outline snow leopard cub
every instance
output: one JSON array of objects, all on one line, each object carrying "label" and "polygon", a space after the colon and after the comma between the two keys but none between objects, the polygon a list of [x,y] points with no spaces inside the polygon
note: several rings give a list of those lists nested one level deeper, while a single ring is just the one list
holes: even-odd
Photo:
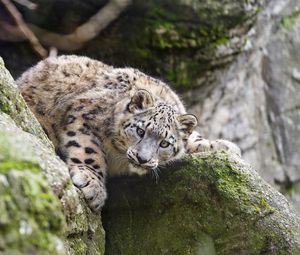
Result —
[{"label": "snow leopard cub", "polygon": [[50,57],[42,61],[24,73],[17,81],[23,96],[53,143],[59,156],[67,163],[74,185],[82,191],[91,209],[97,211],[102,207],[107,196],[105,186],[105,179],[107,175],[129,174],[134,173],[142,175],[154,170],[159,166],[183,157],[187,153],[193,153],[208,150],[232,150],[239,154],[239,149],[233,144],[225,140],[210,141],[202,138],[194,129],[198,123],[195,116],[187,113],[181,101],[174,91],[164,83],[156,79],[150,77],[135,69],[129,68],[116,68],[86,57],[73,56]]}]

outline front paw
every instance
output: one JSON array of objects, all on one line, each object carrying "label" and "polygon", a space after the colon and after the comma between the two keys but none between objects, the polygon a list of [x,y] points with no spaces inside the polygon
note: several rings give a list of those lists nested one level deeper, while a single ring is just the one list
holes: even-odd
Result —
[{"label": "front paw", "polygon": [[81,190],[89,206],[92,211],[97,212],[104,206],[104,203],[107,197],[106,189],[105,187],[104,180],[102,181],[97,178],[93,173],[88,170],[84,169],[80,169],[79,167],[76,167],[76,169],[72,168],[71,170],[70,168],[70,174],[73,182],[75,186]]},{"label": "front paw", "polygon": [[229,141],[220,139],[218,140],[212,141],[202,138],[198,133],[194,132],[193,132],[189,138],[188,140],[187,151],[189,154],[194,153],[199,153],[209,151],[229,151],[229,152],[237,154],[239,156],[241,156],[241,151],[239,147],[235,144]]},{"label": "front paw", "polygon": [[221,150],[226,151],[237,154],[240,158],[241,156],[241,149],[235,144],[227,140],[223,140],[221,139],[219,140],[211,141],[210,144],[212,150],[215,151],[219,151]]}]

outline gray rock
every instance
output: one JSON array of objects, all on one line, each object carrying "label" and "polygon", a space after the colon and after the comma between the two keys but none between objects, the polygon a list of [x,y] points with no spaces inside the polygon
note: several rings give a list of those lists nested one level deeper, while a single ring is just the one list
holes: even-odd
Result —
[{"label": "gray rock", "polygon": [[206,136],[214,139],[220,137],[234,141],[241,147],[245,159],[256,167],[264,178],[283,192],[296,203],[296,207],[300,208],[299,199],[295,194],[300,175],[299,165],[300,161],[299,149],[300,141],[300,113],[299,100],[300,96],[299,81],[299,75],[300,57],[299,53],[300,39],[300,22],[298,18],[300,5],[299,1],[270,1],[265,3],[263,11],[259,14],[257,23],[248,34],[248,41],[244,52],[231,64],[222,70],[215,70],[213,73],[215,80],[205,87],[195,92],[186,95],[188,103],[192,99],[191,109],[200,119],[200,131]]},{"label": "gray rock", "polygon": [[118,254],[123,255],[139,254],[202,255],[228,255],[237,254],[242,255],[257,254],[299,254],[300,228],[298,217],[284,197],[264,181],[260,177],[255,170],[236,156],[220,153],[216,154],[209,153],[187,158],[186,162],[180,166],[162,170],[158,180],[148,177],[113,179],[108,184],[109,198],[103,212],[103,220],[106,231],[106,255]]},{"label": "gray rock", "polygon": [[43,132],[39,124],[28,109],[15,84],[1,60],[0,71],[0,187],[0,254],[7,254],[83,254],[104,254],[104,232],[99,214],[93,214],[87,206],[83,198],[72,183],[70,179],[67,166],[54,154],[53,147]]},{"label": "gray rock", "polygon": [[[201,87],[186,94],[191,110],[198,115],[201,124],[200,132],[212,139],[219,137],[234,141],[242,148],[245,159],[252,164],[267,181],[281,190],[294,201],[300,212],[299,159],[299,84],[300,77],[299,58],[299,1],[286,0],[258,1],[202,1],[200,5],[194,1],[177,1],[184,5],[185,13],[193,13],[198,22],[206,25],[199,28],[198,23],[188,21],[189,27],[180,20],[172,20],[174,13],[184,13],[182,8],[175,10],[171,8],[174,2],[150,1],[135,1],[128,15],[124,15],[106,32],[106,36],[100,36],[85,48],[81,53],[122,65],[124,60],[131,66],[143,67],[172,81],[181,89],[188,87]],[[230,161],[222,154],[196,159],[173,173],[167,172],[163,174],[158,185],[142,179],[129,178],[110,183],[110,199],[106,208],[105,221],[108,237],[107,254],[131,254],[154,251],[158,254],[211,254],[248,254],[249,250],[255,254],[292,254],[298,245],[298,219],[286,200],[261,180],[257,173],[242,162]],[[54,226],[43,240],[47,240],[47,248],[51,254],[62,252],[60,244],[63,240],[70,254],[104,254],[104,234],[99,217],[91,213],[69,180],[66,166],[54,155],[49,142],[22,100],[6,71],[1,63],[0,109],[9,116],[2,114],[0,119],[3,143],[11,147],[11,153],[7,147],[0,151],[0,181],[4,184],[0,189],[0,208],[5,212],[0,218],[15,235],[0,232],[0,250],[19,251],[24,239],[18,233],[24,233],[26,244],[21,250],[22,254],[32,247],[28,233],[35,227],[38,234],[46,231],[44,224],[39,224],[39,217],[31,214],[29,206],[25,207],[19,193],[11,191],[24,189],[29,178],[33,189],[52,198],[48,221]],[[10,44],[0,49],[17,73],[37,60],[23,43],[17,49]],[[14,208],[22,208],[23,222],[18,215],[11,224],[5,199],[19,196],[11,201]],[[65,230],[66,240],[62,239],[61,230],[64,225],[58,199],[53,195],[53,191],[60,198],[62,210],[68,224]],[[44,21],[36,21],[47,17],[40,15],[29,19],[42,25]],[[154,17],[141,23],[136,14]],[[47,186],[40,170],[45,173],[52,191]],[[46,200],[40,212],[44,213],[49,204]],[[25,201],[35,199],[23,193]],[[249,30],[258,12],[257,23]],[[58,32],[69,32],[67,25]],[[90,16],[88,8],[84,10],[86,17]],[[9,250],[12,240],[16,245]],[[75,17],[78,24],[82,17]],[[42,139],[38,140],[28,132]],[[14,155],[17,150],[23,153]],[[6,164],[9,158],[13,163]],[[46,22],[50,27],[54,23]],[[36,246],[38,252],[42,246]]]}]

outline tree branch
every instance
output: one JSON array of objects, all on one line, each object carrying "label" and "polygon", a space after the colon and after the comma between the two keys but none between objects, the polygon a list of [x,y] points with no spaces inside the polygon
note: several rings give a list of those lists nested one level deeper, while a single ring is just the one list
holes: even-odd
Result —
[{"label": "tree branch", "polygon": [[26,7],[27,8],[31,10],[35,10],[37,8],[37,4],[33,3],[28,0],[12,0],[15,2]]},{"label": "tree branch", "polygon": [[[102,8],[85,23],[76,28],[74,32],[65,35],[52,32],[31,24],[26,25],[17,9],[11,4],[10,0],[1,0],[15,19],[18,26],[17,28],[2,21],[0,23],[1,30],[5,30],[5,33],[0,33],[0,39],[7,41],[20,41],[24,39],[29,39],[36,51],[42,56],[44,56],[45,52],[39,42],[39,41],[44,45],[50,47],[54,47],[60,50],[70,51],[79,50],[87,42],[94,38],[113,21],[131,4],[132,0],[110,0],[109,3]],[[25,0],[14,0],[19,2],[20,1],[24,4],[30,4]],[[10,34],[9,38],[7,38],[7,34]]]},{"label": "tree branch", "polygon": [[34,25],[30,25],[30,27],[39,38],[43,45],[49,46],[53,46],[60,50],[72,51],[80,49],[84,44],[94,38],[105,28],[120,15],[120,13],[126,9],[129,4],[131,4],[131,0],[110,0],[109,3],[102,8],[93,16],[85,23],[76,28],[74,32],[66,35],[50,32]]},{"label": "tree branch", "polygon": [[32,31],[29,28],[24,21],[21,14],[19,12],[16,7],[12,4],[10,0],[1,0],[1,1],[4,5],[10,14],[11,14],[15,21],[19,29],[21,30],[25,37],[26,38],[29,40],[33,48],[38,54],[40,57],[45,58],[48,56],[47,50],[45,50],[41,44],[40,45],[39,41]]}]

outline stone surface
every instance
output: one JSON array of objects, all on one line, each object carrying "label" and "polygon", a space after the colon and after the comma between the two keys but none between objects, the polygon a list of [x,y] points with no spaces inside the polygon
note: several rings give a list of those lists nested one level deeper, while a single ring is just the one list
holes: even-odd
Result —
[{"label": "stone surface", "polygon": [[93,214],[87,206],[83,198],[71,182],[67,167],[54,153],[52,146],[44,134],[40,126],[28,109],[8,72],[1,61],[0,72],[0,189],[0,254],[81,254],[104,254],[104,232],[99,214]]},{"label": "stone surface", "polygon": [[[299,238],[299,219],[285,198],[264,182],[253,169],[238,158],[224,154],[204,154],[200,157],[191,157],[181,166],[162,171],[160,179],[156,182],[148,177],[142,178],[128,177],[110,181],[108,190],[110,198],[104,212],[104,222],[107,233],[106,254],[234,254],[248,254],[249,249],[254,254],[268,253],[287,254],[298,252]],[[104,254],[104,233],[102,228],[100,215],[92,214],[70,180],[66,166],[42,140],[16,126],[15,122],[5,113],[0,114],[0,179],[3,184],[0,189],[1,227],[0,249],[3,254]],[[4,90],[19,96],[15,86],[12,84]],[[2,71],[8,74],[2,64]],[[12,79],[7,76],[4,80]]]},{"label": "stone surface", "polygon": [[[0,220],[1,229],[0,246],[0,254],[64,254],[64,246],[62,236],[64,224],[64,218],[58,198],[54,194],[47,182],[41,171],[41,165],[37,162],[39,155],[35,155],[34,150],[38,147],[45,147],[37,138],[17,128],[14,123],[7,115],[0,113],[0,183],[0,209],[1,213]],[[35,140],[37,144],[28,143],[31,140]],[[46,162],[42,164],[44,167],[50,162]],[[45,156],[43,160],[48,160]]]},{"label": "stone surface", "polygon": [[203,0],[199,1],[189,0],[167,0],[163,1],[157,0],[146,1],[136,0],[124,15],[95,40],[88,44],[87,48],[78,52],[85,54],[122,66],[129,64],[157,76],[158,75],[169,81],[179,90],[184,90],[204,85],[202,77],[205,73],[209,78],[207,71],[217,66],[230,62],[241,49],[245,42],[244,36],[255,19],[261,1],[253,1]]},{"label": "stone surface", "polygon": [[53,146],[44,133],[38,122],[34,116],[30,111],[21,95],[20,94],[14,81],[9,72],[5,68],[4,63],[2,58],[0,56],[0,85],[1,83],[0,90],[0,106],[1,112],[8,114],[15,122],[15,123],[25,131],[37,136],[50,148],[53,148]]},{"label": "stone surface", "polygon": [[[263,178],[283,192],[295,205],[300,213],[299,148],[299,82],[300,78],[299,47],[299,14],[300,2],[295,0],[249,1],[195,1],[177,0],[181,7],[176,10],[174,1],[142,1],[136,0],[128,10],[96,39],[76,54],[85,54],[121,66],[132,66],[168,80],[179,89],[195,88],[184,95],[190,109],[198,116],[200,124],[199,131],[213,140],[218,137],[229,139],[237,143],[242,149],[246,160],[255,166]],[[42,1],[53,5],[40,6],[39,12],[32,14],[27,9],[25,19],[56,32],[68,32],[94,12],[91,6],[100,7],[105,1],[88,0],[83,3],[75,2],[74,9],[66,3],[76,1],[63,1],[66,7],[62,13],[57,13],[57,21],[54,16],[40,15],[47,10],[53,10],[56,1]],[[25,108],[14,106],[23,104],[17,93],[4,90],[12,78],[0,74],[1,81],[0,92],[0,107],[23,129],[42,138],[45,144],[50,145],[41,130],[36,124]],[[15,76],[37,62],[38,58],[34,55],[29,44],[25,43],[15,44],[1,43],[0,51]],[[81,226],[72,239],[70,234],[70,245],[74,247],[78,245],[78,254],[91,246],[80,240]],[[216,251],[215,240],[209,235],[203,235],[199,230],[200,242],[205,243],[203,250]],[[88,230],[84,229],[84,240],[88,240]],[[77,222],[72,215],[69,222]],[[57,23],[64,24],[58,28]]]},{"label": "stone surface", "polygon": [[158,181],[151,177],[123,178],[111,180],[108,186],[109,198],[103,212],[103,220],[106,231],[106,255],[118,254],[123,255],[137,254],[208,255],[218,254],[223,255],[242,254],[299,254],[300,228],[299,219],[285,198],[273,188],[260,178],[257,172],[239,158],[222,153],[215,154],[209,153],[198,156],[189,157],[183,165],[162,170]]},{"label": "stone surface", "polygon": [[259,14],[257,22],[249,33],[247,48],[245,52],[239,55],[235,61],[222,70],[214,70],[215,80],[197,91],[190,92],[186,97],[191,106],[191,110],[197,115],[201,124],[200,130],[205,136],[215,139],[219,137],[234,141],[241,147],[245,159],[256,167],[263,177],[270,183],[274,185],[295,202],[296,207],[300,210],[298,185],[300,178],[299,164],[300,157],[299,152],[300,138],[299,134],[300,128],[300,117],[299,99],[300,95],[299,82],[299,65],[300,28],[299,11],[300,5],[299,1],[271,1],[265,4],[263,11]]},{"label": "stone surface", "polygon": [[[221,66],[231,61],[243,47],[246,41],[245,35],[254,22],[262,0],[255,1],[203,0],[153,0],[149,1],[135,0],[123,14],[96,38],[76,53],[86,55],[119,66],[129,65],[143,70],[151,74],[163,77],[173,83],[175,87],[181,90],[200,86],[206,83],[200,76],[210,77],[208,70]],[[19,6],[27,22],[35,24],[50,31],[67,34],[73,31],[75,27],[85,21],[107,2],[91,0],[83,1],[58,0],[52,1],[37,1],[39,5],[38,11],[29,10],[24,7]],[[11,72],[16,77],[29,66],[38,61],[29,44],[23,43],[16,45],[8,43],[1,45],[0,52]]]}]

